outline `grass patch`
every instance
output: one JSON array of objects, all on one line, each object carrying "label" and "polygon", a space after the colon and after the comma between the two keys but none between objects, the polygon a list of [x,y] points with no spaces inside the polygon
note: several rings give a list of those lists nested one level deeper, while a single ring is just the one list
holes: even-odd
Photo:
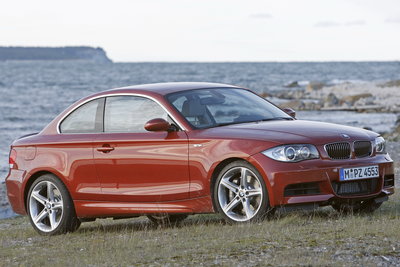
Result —
[{"label": "grass patch", "polygon": [[236,225],[225,225],[218,215],[201,215],[191,216],[178,227],[156,227],[144,218],[119,220],[104,219],[82,224],[81,228],[75,233],[51,237],[39,236],[30,225],[27,217],[0,220],[0,240],[1,244],[0,257],[0,265],[8,266],[17,265],[35,266],[39,265],[72,266],[84,265],[99,266],[164,265],[273,266],[294,266],[327,265],[342,266],[346,265],[357,266],[400,265],[400,207],[399,198],[395,195],[372,215],[341,215],[329,207],[309,212],[295,212],[282,214],[276,218],[257,223]]}]

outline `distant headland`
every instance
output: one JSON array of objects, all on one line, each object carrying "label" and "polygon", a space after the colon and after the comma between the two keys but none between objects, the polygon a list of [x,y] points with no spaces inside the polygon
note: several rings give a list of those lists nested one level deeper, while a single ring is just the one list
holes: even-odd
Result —
[{"label": "distant headland", "polygon": [[97,62],[105,63],[112,62],[107,56],[105,50],[99,47],[81,46],[50,47],[23,47],[12,46],[8,47],[0,47],[0,61],[11,60],[87,60]]}]

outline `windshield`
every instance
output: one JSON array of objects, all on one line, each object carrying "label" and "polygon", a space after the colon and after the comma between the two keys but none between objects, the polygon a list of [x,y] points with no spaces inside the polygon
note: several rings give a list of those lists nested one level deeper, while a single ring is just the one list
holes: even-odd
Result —
[{"label": "windshield", "polygon": [[186,119],[193,127],[199,129],[208,128],[232,124],[272,120],[289,120],[294,119],[286,113],[264,99],[253,93],[244,89],[218,88],[216,89],[198,89],[179,92],[167,95],[168,100]]}]

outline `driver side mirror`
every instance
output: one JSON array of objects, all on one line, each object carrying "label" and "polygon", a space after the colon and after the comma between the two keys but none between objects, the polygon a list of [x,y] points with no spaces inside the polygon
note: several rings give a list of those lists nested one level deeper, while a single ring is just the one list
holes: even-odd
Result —
[{"label": "driver side mirror", "polygon": [[174,130],[174,129],[170,123],[164,119],[160,118],[157,118],[150,120],[145,124],[144,128],[148,131],[155,131],[153,132],[165,131],[170,132]]},{"label": "driver side mirror", "polygon": [[297,117],[296,116],[296,112],[291,108],[283,108],[283,111],[293,118]]}]

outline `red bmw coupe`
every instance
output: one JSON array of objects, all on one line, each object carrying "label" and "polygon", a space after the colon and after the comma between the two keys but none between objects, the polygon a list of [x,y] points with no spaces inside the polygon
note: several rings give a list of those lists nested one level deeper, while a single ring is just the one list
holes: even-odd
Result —
[{"label": "red bmw coupe", "polygon": [[319,122],[296,120],[292,110],[282,110],[250,90],[230,85],[209,83],[159,83],[119,88],[94,94],[75,103],[64,111],[39,133],[21,137],[12,143],[9,160],[10,170],[6,180],[9,200],[15,212],[28,215],[33,226],[40,234],[51,235],[77,230],[81,222],[103,217],[125,218],[146,215],[155,223],[178,222],[191,214],[219,212],[228,222],[247,222],[259,219],[279,206],[331,205],[336,210],[373,212],[394,192],[394,175],[393,162],[385,149],[385,139],[373,132],[356,128]]}]

